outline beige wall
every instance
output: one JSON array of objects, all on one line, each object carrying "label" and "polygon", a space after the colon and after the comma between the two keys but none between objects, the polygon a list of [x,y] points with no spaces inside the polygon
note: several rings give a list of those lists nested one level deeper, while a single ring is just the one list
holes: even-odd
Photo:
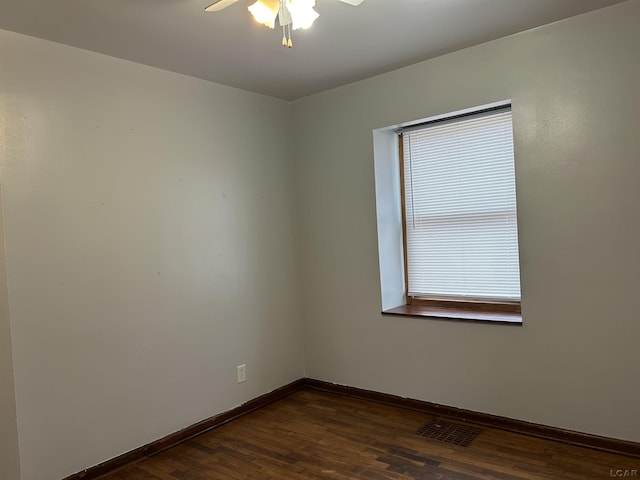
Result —
[{"label": "beige wall", "polygon": [[[7,289],[4,241],[2,219],[0,214],[0,479],[15,480],[20,477],[19,468],[19,456],[16,417],[15,394],[11,348],[8,296]],[[0,115],[0,128],[4,129],[4,117]],[[0,213],[2,210],[2,200],[0,194]]]},{"label": "beige wall", "polygon": [[[297,312],[298,273],[289,103],[12,33],[0,31],[0,98],[5,142],[0,167],[3,201],[22,480],[56,480],[142,445],[304,376],[302,348]],[[1,372],[4,389],[6,371],[6,322],[3,315]],[[247,383],[236,384],[236,364],[247,363]]]},{"label": "beige wall", "polygon": [[[310,377],[546,424],[640,442],[639,324],[636,298],[640,283],[639,151],[640,1],[636,0],[465,50],[294,102],[294,153],[297,165],[298,211],[305,311],[306,368]],[[378,263],[372,129],[512,98],[514,119],[524,327],[515,327],[382,316]]]}]

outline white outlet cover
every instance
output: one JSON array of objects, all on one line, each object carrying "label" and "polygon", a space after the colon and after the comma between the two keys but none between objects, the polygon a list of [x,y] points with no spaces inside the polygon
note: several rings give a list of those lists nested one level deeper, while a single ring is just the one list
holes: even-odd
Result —
[{"label": "white outlet cover", "polygon": [[246,381],[246,366],[247,365],[243,364],[237,366],[237,381],[238,383],[242,383]]}]

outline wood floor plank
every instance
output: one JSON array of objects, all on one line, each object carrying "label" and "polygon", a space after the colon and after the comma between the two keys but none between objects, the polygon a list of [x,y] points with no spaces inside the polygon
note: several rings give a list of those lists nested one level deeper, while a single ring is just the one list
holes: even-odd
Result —
[{"label": "wood floor plank", "polygon": [[316,479],[349,480],[591,480],[612,478],[612,471],[640,470],[640,459],[622,456],[485,427],[476,439],[467,448],[418,436],[415,431],[433,418],[419,412],[306,388],[288,397],[164,452],[104,476],[101,480],[267,480],[274,479],[301,480]]}]

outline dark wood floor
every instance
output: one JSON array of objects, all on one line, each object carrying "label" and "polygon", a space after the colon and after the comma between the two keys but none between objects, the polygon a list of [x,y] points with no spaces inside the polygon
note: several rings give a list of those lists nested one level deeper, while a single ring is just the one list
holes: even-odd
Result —
[{"label": "dark wood floor", "polygon": [[313,390],[302,390],[287,398],[162,453],[104,476],[101,480],[202,480],[219,479],[242,480],[293,479],[383,480],[392,479],[466,480],[498,480],[543,479],[558,480],[614,478],[625,471],[640,470],[640,459],[631,458],[487,428],[466,448],[420,437],[414,432],[432,418],[424,414],[399,408]]}]

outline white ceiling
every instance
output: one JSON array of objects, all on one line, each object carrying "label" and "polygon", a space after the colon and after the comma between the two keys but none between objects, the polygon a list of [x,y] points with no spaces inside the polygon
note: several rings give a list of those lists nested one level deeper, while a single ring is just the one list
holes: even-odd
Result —
[{"label": "white ceiling", "polygon": [[203,9],[213,0],[0,0],[0,28],[38,37],[264,94],[291,100],[388,71],[449,52],[592,10],[619,3],[624,0],[366,0],[358,8],[333,0],[317,0],[316,9],[321,15],[310,30],[294,32],[292,50],[281,47],[281,32],[255,24],[246,8],[253,0],[241,0],[221,12],[207,13]]}]

